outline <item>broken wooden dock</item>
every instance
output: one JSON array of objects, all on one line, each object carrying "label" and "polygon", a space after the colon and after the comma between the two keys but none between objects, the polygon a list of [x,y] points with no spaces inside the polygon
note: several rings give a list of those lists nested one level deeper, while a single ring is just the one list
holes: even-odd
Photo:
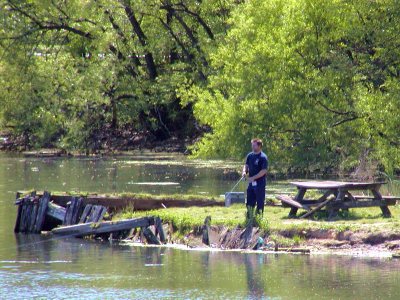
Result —
[{"label": "broken wooden dock", "polygon": [[111,237],[113,233],[119,233],[129,231],[136,228],[140,228],[142,234],[147,243],[152,244],[160,244],[166,241],[161,219],[157,217],[147,217],[117,221],[102,221],[107,213],[107,208],[101,205],[85,204],[84,197],[71,197],[64,207],[57,204],[51,201],[51,194],[45,190],[41,196],[34,191],[30,193],[22,196],[17,193],[17,199],[15,203],[18,207],[16,221],[14,229],[15,233],[41,233],[44,229],[54,234],[71,237],[97,236],[107,234]]}]

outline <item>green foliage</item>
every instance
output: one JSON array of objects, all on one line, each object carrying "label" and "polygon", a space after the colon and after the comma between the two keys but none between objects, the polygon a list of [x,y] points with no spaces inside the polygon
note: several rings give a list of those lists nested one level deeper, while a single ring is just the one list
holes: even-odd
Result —
[{"label": "green foliage", "polygon": [[163,139],[174,135],[186,137],[191,135],[195,129],[190,106],[182,109],[176,92],[180,85],[189,81],[203,81],[207,78],[208,51],[216,46],[226,28],[225,20],[233,1],[182,1],[177,3],[168,1],[140,1],[118,0],[84,1],[22,1],[0,0],[0,81],[1,85],[0,102],[1,127],[10,129],[16,135],[26,136],[26,146],[35,147],[54,145],[62,148],[94,150],[102,147],[101,136],[107,129],[112,133],[127,127],[138,132],[149,132],[154,138]]},{"label": "green foliage", "polygon": [[182,1],[157,0],[143,1],[120,0],[80,1],[22,1],[0,0],[0,126],[23,138],[28,147],[58,146],[65,149],[94,150],[104,147],[103,135],[111,136],[127,129],[148,134],[152,138],[160,140],[173,136],[184,138],[207,129],[202,139],[193,146],[194,155],[200,157],[242,158],[248,150],[249,138],[258,136],[266,140],[266,148],[275,169],[286,171],[306,170],[310,171],[334,169],[338,171],[353,169],[361,165],[373,166],[390,174],[400,166],[400,86],[399,82],[400,72],[400,2],[395,0],[369,1],[320,0]]},{"label": "green foliage", "polygon": [[241,158],[248,150],[249,139],[256,136],[266,139],[271,160],[284,170],[295,168],[313,170],[334,167],[351,168],[359,165],[363,159],[380,163],[389,173],[400,166],[400,141],[398,131],[400,127],[399,68],[399,30],[400,5],[398,1],[369,1],[275,0],[269,1],[257,0],[246,2],[234,10],[229,21],[231,26],[225,40],[211,56],[211,74],[206,85],[197,83],[183,96],[187,102],[193,102],[195,117],[212,129],[194,148],[196,156],[217,156]]}]

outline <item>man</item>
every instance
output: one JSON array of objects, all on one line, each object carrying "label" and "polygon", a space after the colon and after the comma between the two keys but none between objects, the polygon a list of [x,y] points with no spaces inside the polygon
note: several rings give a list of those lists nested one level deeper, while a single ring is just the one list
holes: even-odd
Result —
[{"label": "man", "polygon": [[247,207],[247,215],[248,219],[253,217],[254,213],[254,208],[257,204],[256,214],[262,215],[264,211],[265,192],[266,182],[266,175],[268,167],[268,159],[266,154],[262,150],[262,140],[258,138],[251,139],[252,152],[247,155],[246,162],[243,168],[242,176],[245,177],[248,172],[249,177],[248,178],[247,199],[246,203]]}]

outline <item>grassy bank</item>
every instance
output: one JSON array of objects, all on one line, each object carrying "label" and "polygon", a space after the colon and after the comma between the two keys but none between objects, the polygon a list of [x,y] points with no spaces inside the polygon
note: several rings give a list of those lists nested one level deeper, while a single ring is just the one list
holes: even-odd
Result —
[{"label": "grassy bank", "polygon": [[[287,208],[266,206],[264,218],[260,225],[260,229],[273,241],[283,246],[289,246],[306,244],[312,240],[338,240],[347,241],[351,244],[364,243],[379,243],[379,235],[382,242],[400,239],[400,206],[395,206],[390,208],[392,212],[393,218],[383,218],[379,208],[360,208],[341,213],[339,219],[335,221],[327,221],[327,215],[323,212],[316,214],[312,220],[292,219],[287,218],[289,210]],[[172,224],[177,237],[182,237],[202,226],[206,217],[211,215],[211,224],[232,229],[237,226],[244,227],[246,208],[242,205],[234,205],[230,207],[197,207],[160,209],[148,211],[135,211],[131,209],[127,209],[116,215],[113,219],[121,219],[155,215],[160,217],[164,223]]]}]

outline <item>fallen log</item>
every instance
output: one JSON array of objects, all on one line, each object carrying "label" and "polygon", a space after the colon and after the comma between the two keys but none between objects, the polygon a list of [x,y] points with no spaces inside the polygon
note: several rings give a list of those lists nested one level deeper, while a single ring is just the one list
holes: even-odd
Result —
[{"label": "fallen log", "polygon": [[144,217],[140,218],[126,220],[116,221],[110,221],[98,223],[93,222],[87,223],[68,226],[57,227],[51,231],[53,234],[60,235],[77,236],[94,235],[104,233],[109,233],[117,231],[128,230],[133,228],[142,227],[147,227],[154,224],[154,217]]}]

